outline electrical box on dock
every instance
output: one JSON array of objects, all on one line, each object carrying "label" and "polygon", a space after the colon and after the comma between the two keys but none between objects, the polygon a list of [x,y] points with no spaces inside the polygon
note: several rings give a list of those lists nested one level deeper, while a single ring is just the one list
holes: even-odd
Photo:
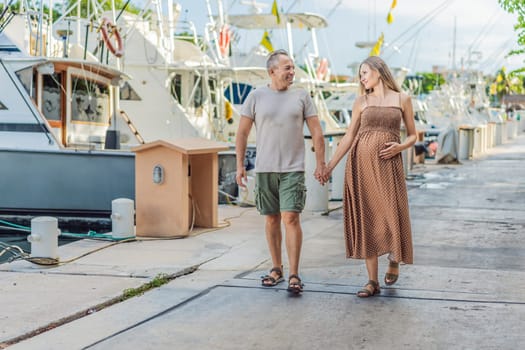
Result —
[{"label": "electrical box on dock", "polygon": [[176,142],[157,141],[145,144],[133,149],[136,154],[135,159],[135,168],[136,236],[165,237],[187,236],[192,227],[217,227],[218,223],[218,152],[229,149],[226,144],[205,139],[197,138],[175,140]]}]

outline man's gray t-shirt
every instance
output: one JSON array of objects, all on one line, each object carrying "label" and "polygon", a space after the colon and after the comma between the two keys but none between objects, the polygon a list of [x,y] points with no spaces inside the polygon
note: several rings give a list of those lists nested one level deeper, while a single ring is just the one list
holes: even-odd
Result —
[{"label": "man's gray t-shirt", "polygon": [[305,170],[305,151],[303,130],[305,119],[317,115],[317,111],[309,94],[306,90],[292,87],[283,91],[277,91],[267,87],[261,87],[251,92],[242,106],[241,115],[253,119],[256,129],[256,160],[255,169],[256,173],[269,172],[292,172]]}]

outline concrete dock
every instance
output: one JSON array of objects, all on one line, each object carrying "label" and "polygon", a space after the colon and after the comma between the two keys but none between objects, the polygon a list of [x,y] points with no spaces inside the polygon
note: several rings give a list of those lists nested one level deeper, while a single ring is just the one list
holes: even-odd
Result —
[{"label": "concrete dock", "polygon": [[[357,298],[355,294],[367,281],[364,261],[345,259],[341,202],[332,202],[329,214],[307,213],[302,214],[304,237],[300,274],[305,284],[305,292],[297,298],[287,294],[285,283],[273,288],[261,287],[259,277],[271,268],[264,233],[264,219],[252,208],[221,205],[219,211],[221,226],[218,230],[196,230],[189,238],[169,240],[144,239],[118,244],[103,241],[83,240],[59,247],[60,260],[67,263],[58,266],[44,267],[24,261],[0,264],[0,349],[219,349],[525,349],[525,133],[515,139],[491,149],[482,157],[455,165],[417,165],[408,183],[415,256],[413,265],[401,266],[399,282],[389,288],[383,285],[381,295],[366,299]],[[124,292],[155,280],[166,276],[170,281],[139,295],[120,301]],[[386,256],[380,259],[380,277],[386,270]]]}]

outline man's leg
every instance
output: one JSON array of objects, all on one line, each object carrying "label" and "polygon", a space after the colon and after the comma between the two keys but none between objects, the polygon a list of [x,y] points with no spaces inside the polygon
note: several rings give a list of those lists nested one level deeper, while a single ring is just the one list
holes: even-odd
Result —
[{"label": "man's leg", "polygon": [[[282,242],[281,219],[281,214],[274,214],[272,215],[266,215],[266,220],[265,227],[267,242],[271,257],[273,265],[273,267],[277,267],[281,268],[282,264]],[[273,272],[269,275],[277,279],[278,276],[276,272]]]},{"label": "man's leg", "polygon": [[[300,222],[300,213],[296,212],[283,212],[282,217],[285,228],[286,236],[286,246],[289,262],[289,275],[299,275],[299,265],[300,255],[302,244],[302,230]],[[296,280],[292,279],[291,283],[292,282],[299,282]]]}]

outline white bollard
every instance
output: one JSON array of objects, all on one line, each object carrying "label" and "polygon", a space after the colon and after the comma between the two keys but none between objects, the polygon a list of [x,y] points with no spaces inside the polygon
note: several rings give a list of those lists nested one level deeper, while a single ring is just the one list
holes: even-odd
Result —
[{"label": "white bollard", "polygon": [[459,135],[458,160],[465,160],[472,159],[474,150],[475,134],[475,128],[467,126],[459,127],[458,133]]},{"label": "white bollard", "polygon": [[134,220],[134,201],[130,199],[123,198],[119,198],[112,201],[112,212],[111,216],[112,222],[112,234],[113,238],[124,238],[135,237]]},{"label": "white bollard", "polygon": [[245,183],[246,187],[242,187],[238,186],[238,192],[237,203],[242,207],[251,206],[255,206],[255,197],[254,193],[256,181],[256,177],[248,175],[247,178],[247,182]]},{"label": "white bollard", "polygon": [[[313,147],[312,139],[307,137],[304,141],[305,143],[305,183],[307,191],[306,196],[305,210],[315,212],[328,212],[328,201],[329,197],[328,184],[322,185],[314,178],[314,172],[317,164],[316,163],[315,151]],[[327,143],[325,140],[325,160],[327,159],[329,147],[327,147]]]},{"label": "white bollard", "polygon": [[31,257],[36,257],[58,259],[58,236],[60,235],[60,231],[58,228],[58,220],[53,217],[37,217],[31,220],[31,234],[26,238],[31,244]]},{"label": "white bollard", "polygon": [[[339,201],[343,199],[344,189],[345,168],[346,168],[347,157],[348,151],[340,161],[337,166],[333,169],[332,174],[332,178],[330,199]],[[343,137],[334,137],[332,143],[331,152],[332,158],[338,145],[342,138]]]}]

